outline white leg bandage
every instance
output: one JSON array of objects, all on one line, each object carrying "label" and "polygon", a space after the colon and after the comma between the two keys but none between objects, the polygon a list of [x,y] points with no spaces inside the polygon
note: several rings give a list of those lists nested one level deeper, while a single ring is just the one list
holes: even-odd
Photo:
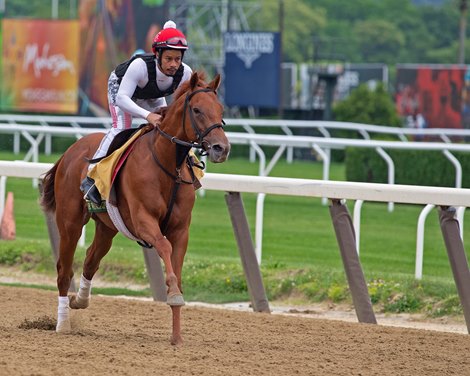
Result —
[{"label": "white leg bandage", "polygon": [[77,295],[80,300],[86,300],[90,298],[91,292],[91,280],[86,279],[82,273],[81,277],[79,290]]},{"label": "white leg bandage", "polygon": [[91,294],[91,281],[85,278],[82,273],[82,275],[80,278],[80,287],[77,294],[80,299],[89,299]]},{"label": "white leg bandage", "polygon": [[58,314],[57,321],[56,332],[65,333],[70,332],[71,328],[70,324],[69,311],[69,299],[66,295],[65,297],[59,296],[58,299]]},{"label": "white leg bandage", "polygon": [[70,297],[70,308],[75,309],[83,309],[88,308],[91,294],[91,280],[87,280],[82,274],[80,281],[80,285],[79,290],[77,294]]}]

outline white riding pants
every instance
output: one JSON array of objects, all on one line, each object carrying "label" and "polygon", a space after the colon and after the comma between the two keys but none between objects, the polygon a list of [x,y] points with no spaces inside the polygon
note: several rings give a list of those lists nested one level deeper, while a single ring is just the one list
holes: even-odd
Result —
[{"label": "white riding pants", "polygon": [[[101,142],[92,159],[100,158],[106,155],[110,145],[117,134],[126,129],[131,128],[133,116],[125,112],[112,102],[110,97],[111,93],[108,91],[109,108],[112,120],[112,127],[108,130],[106,134],[101,141]],[[87,170],[91,170],[95,164],[90,164]]]}]

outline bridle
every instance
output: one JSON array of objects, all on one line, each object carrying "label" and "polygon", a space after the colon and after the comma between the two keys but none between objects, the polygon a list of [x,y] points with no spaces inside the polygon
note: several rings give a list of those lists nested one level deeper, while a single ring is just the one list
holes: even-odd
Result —
[{"label": "bridle", "polygon": [[184,130],[186,134],[186,115],[188,108],[189,112],[190,123],[197,137],[197,142],[189,142],[181,140],[176,137],[164,132],[157,124],[156,128],[159,133],[173,143],[183,146],[187,147],[192,148],[202,149],[201,155],[207,155],[208,151],[212,146],[204,139],[212,130],[219,128],[223,128],[224,123],[223,119],[221,123],[215,123],[202,132],[198,127],[195,120],[193,110],[190,101],[192,97],[199,93],[206,92],[211,92],[216,93],[216,91],[208,88],[199,89],[187,94],[185,100],[183,110],[182,125]]}]

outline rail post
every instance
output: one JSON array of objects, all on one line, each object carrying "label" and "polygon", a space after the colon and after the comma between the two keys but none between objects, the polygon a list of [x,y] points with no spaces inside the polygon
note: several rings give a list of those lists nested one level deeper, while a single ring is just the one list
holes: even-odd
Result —
[{"label": "rail post", "polygon": [[355,242],[355,234],[351,218],[347,208],[339,199],[331,199],[330,212],[332,219],[346,274],[351,293],[354,306],[359,322],[366,323],[377,324],[375,316],[362,269],[357,252]]},{"label": "rail post", "polygon": [[225,196],[231,219],[234,232],[236,238],[249,292],[253,306],[253,311],[270,313],[269,305],[263,283],[250,232],[248,222],[246,217],[242,199],[239,192],[228,192]]},{"label": "rail post", "polygon": [[462,240],[460,236],[459,224],[455,216],[457,210],[453,207],[447,207],[441,206],[439,213],[440,224],[444,239],[448,255],[449,260],[460,299],[462,305],[468,332],[470,335],[470,272]]}]

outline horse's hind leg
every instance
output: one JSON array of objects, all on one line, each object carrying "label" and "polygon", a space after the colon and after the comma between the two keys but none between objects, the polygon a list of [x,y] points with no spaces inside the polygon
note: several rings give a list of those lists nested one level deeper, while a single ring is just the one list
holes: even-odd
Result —
[{"label": "horse's hind leg", "polygon": [[73,216],[69,215],[67,219],[67,217],[57,213],[56,218],[60,235],[59,257],[57,263],[57,284],[59,292],[58,305],[58,314],[56,330],[59,333],[67,333],[71,330],[69,314],[69,299],[67,295],[73,275],[73,270],[72,266],[75,250],[79,239],[81,235],[82,226],[82,222],[73,221]]},{"label": "horse's hind leg", "polygon": [[116,235],[117,231],[111,229],[98,220],[96,222],[96,229],[94,238],[92,243],[87,250],[87,252],[83,267],[83,272],[81,277],[79,290],[77,294],[70,297],[70,308],[75,309],[82,309],[88,307],[91,294],[91,280],[98,269],[102,258],[106,255],[111,247],[113,237]]}]

